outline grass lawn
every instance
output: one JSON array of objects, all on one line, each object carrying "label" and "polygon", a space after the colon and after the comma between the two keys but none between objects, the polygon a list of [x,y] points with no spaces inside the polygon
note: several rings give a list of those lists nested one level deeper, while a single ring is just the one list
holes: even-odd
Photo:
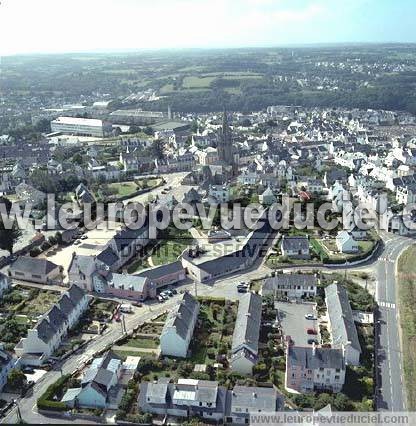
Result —
[{"label": "grass lawn", "polygon": [[405,379],[408,408],[411,412],[416,409],[416,312],[415,308],[416,302],[416,264],[415,260],[416,254],[416,245],[413,245],[403,252],[398,261],[398,280],[399,302],[400,321],[402,334],[404,373]]},{"label": "grass lawn", "polygon": [[127,341],[123,346],[130,347],[141,348],[152,349],[156,349],[158,346],[158,342],[153,339],[149,338],[140,338],[136,337]]},{"label": "grass lawn", "polygon": [[134,261],[128,266],[127,270],[129,274],[133,274],[134,273],[148,268],[149,266],[147,260],[139,259],[138,259]]},{"label": "grass lawn", "polygon": [[110,319],[115,308],[117,307],[118,303],[110,300],[95,299],[89,310],[87,311],[88,315],[92,320],[101,321]]},{"label": "grass lawn", "polygon": [[119,183],[111,183],[108,185],[109,189],[113,192],[113,190],[116,196],[123,197],[130,196],[139,190],[138,185],[134,182],[123,182]]},{"label": "grass lawn", "polygon": [[376,241],[370,240],[357,241],[358,246],[360,251],[356,254],[352,253],[339,253],[338,250],[335,239],[326,240],[318,239],[314,239],[314,244],[321,247],[323,251],[327,255],[329,259],[340,261],[344,261],[347,260],[352,261],[356,257],[368,253],[368,254],[372,251]]},{"label": "grass lawn", "polygon": [[154,251],[151,256],[153,264],[157,266],[169,263],[176,261],[178,257],[183,251],[187,247],[193,243],[193,239],[189,231],[185,230],[178,230],[172,227],[168,227],[160,237],[161,243]]},{"label": "grass lawn", "polygon": [[236,318],[237,304],[222,300],[217,301],[207,299],[200,300],[201,303],[199,316],[200,322],[200,326],[195,329],[192,341],[190,346],[192,355],[190,359],[192,362],[200,364],[211,364],[215,362],[215,355],[219,353],[226,353],[230,350],[233,331]]},{"label": "grass lawn", "polygon": [[122,358],[125,359],[129,356],[140,357],[145,357],[149,358],[150,357],[155,357],[149,352],[130,351],[126,350],[113,350],[114,353],[118,355]]},{"label": "grass lawn", "polygon": [[211,83],[215,78],[214,76],[204,77],[192,76],[188,76],[183,79],[182,87],[185,89],[194,89],[209,88]]},{"label": "grass lawn", "polygon": [[[16,314],[26,315],[30,318],[34,318],[47,312],[50,308],[58,299],[60,295],[56,292],[43,290],[21,286],[16,286],[10,291],[6,293],[0,301],[0,312],[4,312],[6,313],[13,312]],[[21,324],[23,323],[23,319],[18,317]]]}]

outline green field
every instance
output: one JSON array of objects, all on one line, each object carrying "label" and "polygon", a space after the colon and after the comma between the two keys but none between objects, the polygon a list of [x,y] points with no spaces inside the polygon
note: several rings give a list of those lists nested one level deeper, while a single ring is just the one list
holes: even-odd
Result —
[{"label": "green field", "polygon": [[416,312],[415,308],[416,302],[416,264],[415,260],[416,254],[416,246],[412,245],[400,257],[398,263],[398,280],[399,302],[400,322],[402,334],[404,372],[406,388],[408,410],[413,411],[416,409]]},{"label": "green field", "polygon": [[158,342],[152,338],[142,338],[136,337],[127,341],[123,346],[128,347],[142,348],[151,349],[156,349],[158,346]]},{"label": "green field", "polygon": [[120,197],[127,197],[134,194],[134,193],[138,191],[139,188],[135,182],[122,182],[120,183],[112,183],[108,185],[110,190]]},{"label": "green field", "polygon": [[215,78],[214,76],[203,77],[193,76],[188,76],[183,79],[182,87],[185,89],[201,89],[206,88],[207,90],[210,86],[210,85]]}]

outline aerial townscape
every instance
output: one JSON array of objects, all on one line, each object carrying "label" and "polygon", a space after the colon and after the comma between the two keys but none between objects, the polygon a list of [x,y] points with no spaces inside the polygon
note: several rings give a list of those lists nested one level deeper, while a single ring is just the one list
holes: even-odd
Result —
[{"label": "aerial townscape", "polygon": [[236,48],[130,50],[113,52],[99,51],[15,52],[1,58],[0,90],[0,424],[122,424],[126,425],[285,424],[283,420],[258,420],[261,414],[329,415],[339,412],[410,413],[416,409],[416,45],[409,42],[245,48],[243,40]]}]

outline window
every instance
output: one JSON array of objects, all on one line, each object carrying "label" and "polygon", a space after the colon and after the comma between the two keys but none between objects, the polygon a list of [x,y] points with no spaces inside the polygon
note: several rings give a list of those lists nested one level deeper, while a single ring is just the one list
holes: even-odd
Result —
[{"label": "window", "polygon": [[41,279],[42,278],[41,275],[33,274],[32,273],[32,278]]},{"label": "window", "polygon": [[335,380],[339,380],[340,376],[339,375],[335,375]]}]

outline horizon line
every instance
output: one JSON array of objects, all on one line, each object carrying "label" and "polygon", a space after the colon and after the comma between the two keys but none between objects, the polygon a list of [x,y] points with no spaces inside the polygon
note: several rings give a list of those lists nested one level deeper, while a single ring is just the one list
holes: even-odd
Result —
[{"label": "horizon line", "polygon": [[381,45],[379,46],[390,45],[416,45],[416,41],[346,41],[344,42],[331,42],[289,43],[264,45],[218,46],[192,46],[170,47],[157,47],[125,48],[110,49],[104,48],[81,50],[26,52],[0,54],[0,58],[11,57],[49,56],[77,54],[112,54],[131,53],[162,52],[185,51],[234,50],[265,49],[292,49],[323,47],[352,46]]}]

